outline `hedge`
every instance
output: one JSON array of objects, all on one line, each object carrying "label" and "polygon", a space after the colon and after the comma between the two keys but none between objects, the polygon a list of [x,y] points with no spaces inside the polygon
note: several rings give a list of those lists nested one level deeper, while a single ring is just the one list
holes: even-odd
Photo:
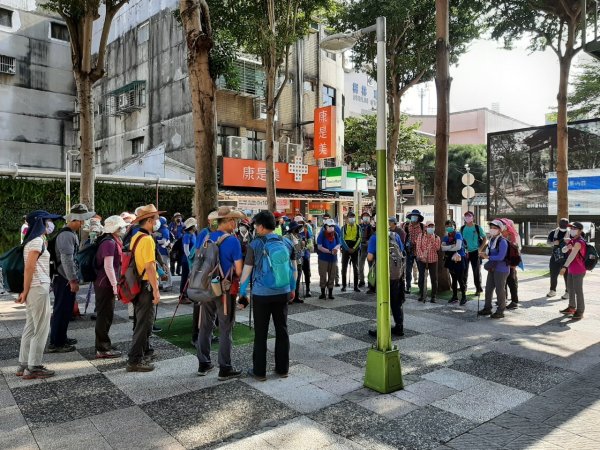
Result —
[{"label": "hedge", "polygon": [[[42,209],[53,213],[64,214],[65,208],[65,180],[43,180],[0,177],[0,254],[20,243],[20,228],[22,224],[22,216],[32,211]],[[156,189],[154,185],[143,186],[120,183],[96,182],[95,189],[95,211],[104,218],[125,211],[133,211],[139,206],[156,202]],[[192,210],[193,187],[159,187],[159,208],[168,212],[164,215],[169,217],[176,212],[180,212],[186,217],[191,216]],[[76,203],[79,196],[79,185],[76,181],[72,186],[71,193],[72,203]]]}]

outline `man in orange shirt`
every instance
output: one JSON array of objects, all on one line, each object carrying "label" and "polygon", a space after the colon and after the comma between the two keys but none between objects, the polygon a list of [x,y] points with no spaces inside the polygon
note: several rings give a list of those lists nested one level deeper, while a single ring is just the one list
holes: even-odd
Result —
[{"label": "man in orange shirt", "polygon": [[128,357],[127,372],[148,372],[154,370],[154,366],[149,361],[152,352],[149,347],[149,337],[151,333],[154,319],[154,305],[158,304],[160,300],[159,292],[155,242],[152,235],[154,225],[163,211],[159,211],[152,204],[138,208],[138,215],[132,224],[139,224],[139,231],[133,237],[129,246],[133,250],[137,271],[142,280],[142,290],[134,301],[136,324]]},{"label": "man in orange shirt", "polygon": [[431,221],[425,222],[425,233],[419,235],[416,241],[416,247],[415,251],[416,255],[419,273],[418,288],[419,286],[419,301],[424,302],[427,294],[424,290],[425,280],[425,271],[428,269],[431,282],[431,303],[435,303],[435,299],[437,291],[437,271],[438,253],[441,247],[441,239],[435,233],[435,224]]}]

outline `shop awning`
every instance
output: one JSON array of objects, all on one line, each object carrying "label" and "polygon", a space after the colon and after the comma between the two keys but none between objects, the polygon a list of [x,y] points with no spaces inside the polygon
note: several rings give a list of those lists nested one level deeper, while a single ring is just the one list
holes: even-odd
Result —
[{"label": "shop awning", "polygon": [[487,194],[483,193],[476,193],[475,196],[470,199],[469,204],[470,206],[483,207],[487,207]]}]

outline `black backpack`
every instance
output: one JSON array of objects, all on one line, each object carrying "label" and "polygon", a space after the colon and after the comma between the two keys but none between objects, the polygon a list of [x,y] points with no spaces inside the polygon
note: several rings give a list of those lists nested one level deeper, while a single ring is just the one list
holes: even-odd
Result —
[{"label": "black backpack", "polygon": [[[481,233],[481,230],[479,225],[474,223],[478,237],[478,247],[480,247],[482,243],[484,238]],[[467,225],[462,225],[460,229],[460,232],[463,237],[463,248],[464,246],[467,252],[468,252],[467,245],[466,247],[466,242],[464,239],[464,230],[466,226]]]},{"label": "black backpack", "polygon": [[507,252],[505,258],[506,263],[511,267],[515,267],[519,266],[522,262],[521,255],[517,245],[510,242],[510,241],[506,240],[508,245]]},{"label": "black backpack", "polygon": [[88,244],[75,255],[75,260],[77,261],[78,265],[79,278],[85,282],[92,282],[96,280],[97,276],[98,267],[96,259],[97,252],[101,243],[107,239],[112,239],[111,235],[105,235],[98,238],[94,243]]}]

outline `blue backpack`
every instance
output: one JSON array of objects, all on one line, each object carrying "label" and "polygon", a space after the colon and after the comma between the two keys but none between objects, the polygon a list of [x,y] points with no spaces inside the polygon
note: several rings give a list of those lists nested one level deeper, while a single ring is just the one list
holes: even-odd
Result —
[{"label": "blue backpack", "polygon": [[259,270],[255,270],[255,279],[260,278],[262,285],[266,288],[274,290],[283,290],[291,284],[293,273],[292,263],[291,259],[292,245],[289,241],[284,239],[280,236],[259,237],[258,239],[262,242],[262,253],[255,255],[257,263],[256,266]]}]

